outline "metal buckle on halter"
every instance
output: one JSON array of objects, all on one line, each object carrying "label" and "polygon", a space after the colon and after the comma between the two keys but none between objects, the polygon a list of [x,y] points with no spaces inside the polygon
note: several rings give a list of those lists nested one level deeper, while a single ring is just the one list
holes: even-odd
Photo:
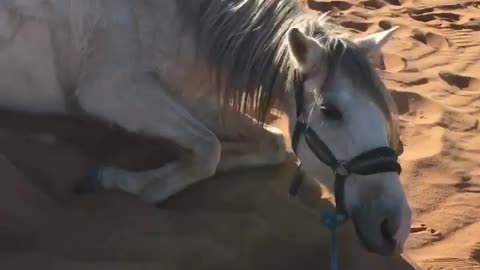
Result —
[{"label": "metal buckle on halter", "polygon": [[300,124],[306,125],[306,122],[304,114],[303,113],[299,115],[298,115],[296,120],[298,121],[296,122],[302,123]]},{"label": "metal buckle on halter", "polygon": [[339,161],[337,165],[334,169],[334,173],[337,175],[344,177],[347,177],[350,173],[347,168],[346,166],[346,162],[342,161]]}]

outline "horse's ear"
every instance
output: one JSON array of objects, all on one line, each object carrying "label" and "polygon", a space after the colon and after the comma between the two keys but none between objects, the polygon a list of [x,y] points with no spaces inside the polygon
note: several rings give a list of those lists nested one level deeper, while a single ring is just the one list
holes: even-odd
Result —
[{"label": "horse's ear", "polygon": [[292,57],[296,62],[301,71],[305,74],[312,72],[315,68],[317,66],[321,63],[324,58],[325,52],[319,43],[313,39],[308,37],[301,32],[298,28],[294,28],[288,31],[288,44],[290,53]]},{"label": "horse's ear", "polygon": [[397,27],[393,27],[387,30],[369,35],[365,37],[361,38],[355,40],[355,43],[369,54],[374,54],[380,52],[380,51],[385,44],[390,40],[394,33],[394,32],[400,28],[398,25]]}]

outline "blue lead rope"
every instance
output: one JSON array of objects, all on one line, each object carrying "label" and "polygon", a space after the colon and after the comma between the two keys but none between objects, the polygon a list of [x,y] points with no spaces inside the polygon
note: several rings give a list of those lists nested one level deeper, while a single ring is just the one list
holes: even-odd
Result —
[{"label": "blue lead rope", "polygon": [[338,270],[338,265],[337,244],[336,233],[337,227],[343,224],[348,220],[345,216],[337,214],[337,213],[329,211],[327,211],[321,215],[321,220],[322,224],[326,226],[330,231],[331,235],[330,250],[331,248],[331,270]]},{"label": "blue lead rope", "polygon": [[[336,233],[338,226],[339,226],[347,222],[348,216],[332,211],[325,211],[321,216],[320,220],[323,225],[327,227],[331,234],[331,241],[330,245],[331,253],[331,270],[338,270],[338,265],[337,244]],[[290,186],[289,193],[289,198],[297,194],[301,185],[302,180],[302,176],[298,173],[294,178]]]}]

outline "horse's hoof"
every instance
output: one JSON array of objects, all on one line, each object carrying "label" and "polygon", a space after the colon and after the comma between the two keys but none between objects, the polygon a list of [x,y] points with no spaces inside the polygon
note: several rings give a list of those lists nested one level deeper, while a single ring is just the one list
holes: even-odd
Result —
[{"label": "horse's hoof", "polygon": [[74,192],[79,194],[92,193],[99,190],[101,188],[100,181],[100,169],[93,169],[89,174],[82,178],[74,188]]}]

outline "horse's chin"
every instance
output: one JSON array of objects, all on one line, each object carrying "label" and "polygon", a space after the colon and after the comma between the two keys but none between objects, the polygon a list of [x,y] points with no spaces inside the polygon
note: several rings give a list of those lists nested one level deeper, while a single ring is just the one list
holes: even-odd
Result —
[{"label": "horse's chin", "polygon": [[376,254],[382,256],[396,256],[401,254],[403,250],[403,243],[399,243],[390,235],[382,232],[378,234],[376,230],[372,230],[372,228],[377,227],[377,222],[370,224],[363,219],[354,216],[352,216],[352,221],[358,238],[360,242],[364,247],[368,251]]}]

